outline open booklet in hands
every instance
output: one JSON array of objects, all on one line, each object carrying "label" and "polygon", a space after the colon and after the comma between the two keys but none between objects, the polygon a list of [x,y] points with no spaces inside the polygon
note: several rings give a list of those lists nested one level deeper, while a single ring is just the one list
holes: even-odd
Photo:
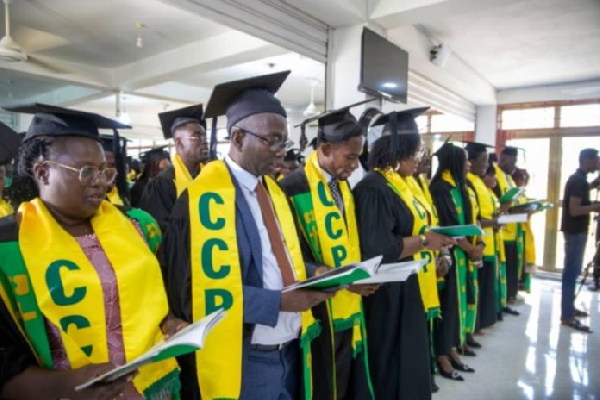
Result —
[{"label": "open booklet in hands", "polygon": [[76,387],[75,390],[80,391],[98,384],[104,384],[114,381],[135,371],[141,367],[154,362],[158,362],[173,357],[177,357],[194,352],[203,348],[206,338],[209,333],[226,315],[224,310],[220,309],[199,320],[193,324],[191,324],[181,330],[165,341],[159,343],[152,348],[147,352],[136,359],[130,362],[92,379]]},{"label": "open booklet in hands", "polygon": [[418,272],[427,261],[422,260],[385,264],[381,264],[382,257],[378,256],[362,262],[348,264],[338,268],[332,269],[326,273],[310,278],[304,281],[298,282],[286,287],[281,291],[284,293],[299,289],[325,290],[332,289],[345,288],[352,284],[378,284],[388,282],[398,282],[405,281],[410,275]]}]

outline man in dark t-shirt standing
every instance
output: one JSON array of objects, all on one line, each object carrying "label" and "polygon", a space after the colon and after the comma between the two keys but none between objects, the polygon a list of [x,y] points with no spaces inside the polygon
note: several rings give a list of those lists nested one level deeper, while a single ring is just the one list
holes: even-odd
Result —
[{"label": "man in dark t-shirt standing", "polygon": [[589,332],[589,327],[578,321],[575,317],[586,317],[588,313],[575,309],[574,301],[576,281],[581,272],[591,213],[600,211],[600,203],[591,203],[589,191],[592,187],[587,180],[587,175],[598,170],[599,166],[598,150],[593,149],[585,149],[580,152],[579,159],[579,167],[574,174],[569,177],[564,190],[562,213],[562,227],[565,243],[565,255],[562,282],[562,309],[561,320],[563,325],[569,326],[577,330]]}]

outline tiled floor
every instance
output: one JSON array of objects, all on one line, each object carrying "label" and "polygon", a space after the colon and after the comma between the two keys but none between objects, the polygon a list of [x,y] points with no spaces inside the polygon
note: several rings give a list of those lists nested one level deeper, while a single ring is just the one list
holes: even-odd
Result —
[{"label": "tiled floor", "polygon": [[438,376],[437,381],[441,391],[434,395],[434,400],[494,400],[531,399],[575,400],[579,399],[600,400],[600,310],[599,295],[583,289],[576,302],[577,307],[590,312],[590,318],[581,321],[590,325],[596,333],[586,334],[560,325],[560,281],[534,279],[531,294],[523,294],[525,303],[516,307],[522,314],[517,317],[507,315],[504,320],[486,331],[486,335],[477,339],[484,346],[475,357],[466,357],[462,359],[477,370],[474,374],[463,373],[465,382],[454,382]]}]

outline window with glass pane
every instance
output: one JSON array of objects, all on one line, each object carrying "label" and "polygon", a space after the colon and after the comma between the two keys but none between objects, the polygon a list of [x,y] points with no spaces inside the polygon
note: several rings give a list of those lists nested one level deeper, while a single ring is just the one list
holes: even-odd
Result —
[{"label": "window with glass pane", "polygon": [[550,128],[554,127],[555,111],[554,107],[545,107],[541,108],[520,109],[508,110],[504,110],[502,113],[502,130],[529,129]]},{"label": "window with glass pane", "polygon": [[570,127],[593,126],[600,126],[600,104],[586,104],[588,105],[565,106],[561,107],[561,127]]}]

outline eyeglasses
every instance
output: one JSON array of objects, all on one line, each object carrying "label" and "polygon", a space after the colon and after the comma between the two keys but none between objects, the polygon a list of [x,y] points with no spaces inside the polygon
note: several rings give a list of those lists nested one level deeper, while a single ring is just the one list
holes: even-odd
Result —
[{"label": "eyeglasses", "polygon": [[100,169],[96,167],[92,166],[87,166],[80,168],[76,168],[53,161],[47,160],[42,163],[47,164],[55,165],[78,173],[80,182],[85,185],[90,185],[98,181],[101,175],[106,184],[110,185],[114,182],[116,178],[118,173],[116,168],[108,168]]},{"label": "eyeglasses", "polygon": [[271,150],[276,152],[285,149],[289,149],[293,146],[294,142],[291,140],[284,139],[277,137],[266,137],[247,130],[243,129],[239,127],[234,127],[241,131],[257,138],[261,140],[267,144]]}]

